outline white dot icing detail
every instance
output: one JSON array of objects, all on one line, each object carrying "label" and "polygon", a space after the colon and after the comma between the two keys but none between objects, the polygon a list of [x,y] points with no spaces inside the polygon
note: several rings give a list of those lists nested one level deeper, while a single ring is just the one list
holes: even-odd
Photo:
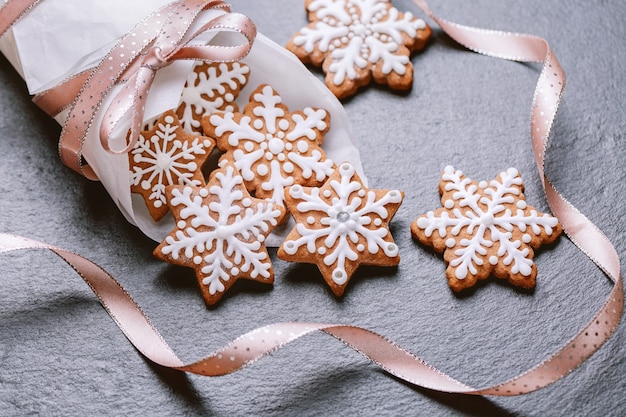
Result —
[{"label": "white dot icing detail", "polygon": [[258,165],[257,168],[257,173],[261,176],[265,176],[269,173],[269,169],[267,165]]},{"label": "white dot icing detail", "polygon": [[297,145],[298,152],[302,153],[306,153],[307,152],[309,147],[307,142],[303,140],[301,140],[297,142],[296,147]]}]

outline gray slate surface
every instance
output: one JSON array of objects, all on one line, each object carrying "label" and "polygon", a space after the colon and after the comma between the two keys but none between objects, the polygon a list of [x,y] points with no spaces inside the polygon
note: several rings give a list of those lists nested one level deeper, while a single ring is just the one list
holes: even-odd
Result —
[{"label": "gray slate surface", "polygon": [[[531,294],[492,282],[465,296],[456,296],[447,289],[442,258],[411,241],[409,224],[417,215],[438,206],[437,181],[442,168],[449,163],[477,179],[489,179],[508,166],[518,167],[525,179],[527,199],[542,210],[547,210],[530,148],[528,126],[531,98],[540,67],[486,58],[459,48],[437,29],[427,50],[413,58],[416,74],[413,91],[403,96],[373,86],[345,103],[371,187],[404,189],[406,198],[391,228],[401,249],[402,262],[396,270],[364,269],[354,277],[343,299],[336,301],[314,268],[302,267],[275,260],[277,277],[274,289],[238,284],[217,308],[207,310],[198,292],[192,271],[160,263],[150,255],[155,244],[124,220],[100,184],[86,181],[60,164],[56,152],[59,127],[30,103],[23,83],[3,58],[0,62],[0,230],[42,240],[83,254],[109,270],[131,293],[181,357],[190,361],[204,356],[243,333],[264,324],[285,321],[353,323],[377,331],[459,380],[477,386],[499,382],[527,369],[565,343],[593,316],[611,289],[610,281],[566,238],[537,254],[538,286]],[[626,414],[626,331],[623,323],[608,343],[574,373],[545,389],[520,397],[500,398],[447,395],[414,388],[396,380],[325,334],[313,334],[232,375],[213,379],[182,374],[150,364],[130,345],[83,282],[51,253],[24,252],[0,257],[0,416],[29,415],[76,416],[99,415],[253,415],[618,416]],[[431,1],[438,15],[468,25],[536,34],[549,40],[569,79],[547,154],[547,172],[556,187],[613,240],[622,261],[626,260],[625,216],[625,35],[626,7],[621,0],[596,1]],[[306,21],[302,0],[232,0],[234,9],[250,16],[264,34],[283,45]],[[409,0],[395,0],[396,7],[419,13]]]}]

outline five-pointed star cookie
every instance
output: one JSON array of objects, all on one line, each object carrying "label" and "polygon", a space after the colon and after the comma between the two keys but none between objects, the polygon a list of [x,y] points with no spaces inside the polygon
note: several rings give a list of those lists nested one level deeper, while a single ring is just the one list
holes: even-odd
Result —
[{"label": "five-pointed star cookie", "polygon": [[172,111],[167,111],[160,116],[151,130],[142,131],[134,147],[129,154],[131,192],[141,194],[153,219],[158,222],[168,211],[166,200],[165,190],[168,185],[187,185],[200,186],[205,183],[201,168],[215,145],[213,139],[195,134],[187,133],[182,127],[176,114]]},{"label": "five-pointed star cookie", "polygon": [[155,256],[170,263],[194,268],[204,298],[207,304],[215,304],[237,279],[243,278],[271,284],[274,279],[273,267],[264,242],[267,236],[275,227],[284,215],[284,208],[271,202],[251,197],[243,185],[243,180],[235,166],[229,163],[222,163],[221,167],[212,172],[209,183],[203,187],[189,185],[171,186],[166,189],[168,203],[177,225],[154,251]]},{"label": "five-pointed star cookie", "polygon": [[395,266],[400,260],[398,247],[394,242],[388,227],[390,222],[402,201],[404,194],[397,190],[371,190],[366,188],[352,165],[348,163],[342,163],[321,187],[304,187],[297,185],[287,188],[285,198],[287,206],[297,223],[279,249],[277,257],[289,261],[317,264],[324,278],[336,296],[342,295],[349,280],[359,265]]},{"label": "five-pointed star cookie", "polygon": [[555,217],[540,212],[525,202],[523,182],[517,170],[512,168],[502,172],[494,180],[477,182],[469,179],[460,171],[448,165],[443,172],[439,186],[443,207],[420,216],[410,225],[413,236],[421,242],[444,254],[444,258],[448,265],[446,273],[450,287],[456,292],[472,286],[479,280],[487,278],[490,274],[508,280],[511,284],[525,288],[534,288],[538,269],[533,261],[534,252],[540,245],[553,242],[560,235],[562,228]]},{"label": "five-pointed star cookie", "polygon": [[325,80],[327,86],[337,97],[342,98],[355,94],[359,87],[368,84],[373,77],[377,83],[386,84],[393,89],[406,90],[411,87],[413,79],[413,67],[409,57],[412,52],[423,48],[432,32],[429,26],[421,19],[415,18],[410,12],[402,13],[392,6],[390,0],[306,0],[306,7],[310,23],[291,38],[286,47],[297,55],[303,62],[322,67],[326,75]]},{"label": "five-pointed star cookie", "polygon": [[326,157],[325,153],[321,147],[324,136],[330,127],[330,116],[327,110],[307,107],[300,111],[291,112],[282,102],[280,95],[270,85],[262,85],[253,91],[243,113],[235,112],[224,112],[205,116],[201,121],[205,134],[216,138],[218,148],[225,152],[220,159],[234,162],[244,179],[246,186],[256,197],[269,199],[278,204],[284,205],[284,188],[296,184],[310,186],[316,186],[324,182],[333,171],[334,163]]}]

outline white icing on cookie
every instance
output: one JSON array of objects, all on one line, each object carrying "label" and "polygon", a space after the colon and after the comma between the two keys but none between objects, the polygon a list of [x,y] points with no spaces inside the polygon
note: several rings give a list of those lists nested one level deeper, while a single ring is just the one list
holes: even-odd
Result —
[{"label": "white icing on cookie", "polygon": [[[389,212],[387,205],[402,203],[402,193],[396,190],[389,191],[377,199],[375,192],[364,188],[363,184],[355,176],[355,170],[352,165],[345,163],[338,168],[340,180],[330,180],[330,194],[323,192],[318,188],[310,188],[310,192],[299,186],[289,188],[289,196],[297,201],[295,216],[307,218],[321,215],[319,222],[309,223],[310,227],[303,223],[297,223],[296,228],[299,235],[296,239],[286,240],[282,247],[286,254],[293,255],[304,246],[310,255],[317,253],[323,256],[323,264],[329,267],[334,266],[331,277],[337,285],[344,285],[349,278],[346,272],[346,262],[356,261],[364,254],[377,254],[382,250],[385,255],[390,258],[398,256],[398,247],[387,240],[389,233],[387,224],[393,214]],[[367,192],[359,196],[361,189]]]},{"label": "white icing on cookie", "polygon": [[400,46],[404,44],[403,35],[414,39],[417,31],[426,27],[425,22],[408,12],[403,14],[393,7],[388,0],[313,0],[308,5],[308,10],[313,16],[311,24],[300,31],[293,39],[293,44],[304,49],[309,54],[316,50],[329,55],[332,61],[328,68],[329,72],[334,74],[333,81],[336,86],[342,84],[346,78],[353,80],[358,77],[358,70],[366,68],[370,64],[382,63],[381,67],[383,74],[389,74],[393,71],[401,75],[405,74],[409,61],[408,54],[399,52]]},{"label": "white icing on cookie", "polygon": [[[484,265],[483,258],[491,247],[497,245],[497,256],[491,256],[487,261],[493,266],[499,263],[509,266],[512,274],[531,275],[533,263],[529,249],[532,238],[544,232],[550,237],[558,223],[556,218],[548,214],[540,214],[525,203],[521,191],[523,183],[518,171],[512,168],[500,173],[498,178],[488,183],[482,181],[478,187],[460,171],[448,165],[442,176],[446,193],[452,192],[452,200],[446,200],[445,209],[438,217],[432,210],[415,222],[428,238],[437,232],[440,238],[448,238],[445,243],[448,248],[455,248],[454,253],[455,257],[450,260],[450,266],[454,267],[456,279],[464,279],[470,274],[475,275],[477,271],[476,266]],[[515,230],[523,233],[520,240],[512,239]],[[460,238],[461,234],[469,234],[469,238]],[[453,201],[454,205],[449,205],[446,201]]]},{"label": "white icing on cookie", "polygon": [[169,185],[188,185],[199,186],[203,184],[202,177],[199,173],[198,156],[206,156],[210,152],[214,145],[207,137],[194,136],[191,140],[180,140],[184,136],[188,137],[187,133],[182,130],[174,115],[167,114],[157,125],[153,135],[147,138],[149,132],[142,132],[131,152],[131,165],[130,180],[134,192],[150,191],[145,202],[159,209],[166,206],[165,187]]},{"label": "white icing on cookie", "polygon": [[200,118],[205,114],[210,114],[219,110],[230,111],[236,111],[235,100],[239,91],[247,82],[250,70],[248,66],[240,62],[204,64],[200,61],[190,74],[181,95],[181,103],[179,117],[182,125],[188,132],[201,131]]},{"label": "white icing on cookie", "polygon": [[218,113],[206,118],[212,129],[221,150],[226,151],[222,158],[233,161],[247,182],[248,189],[255,192],[257,197],[266,198],[284,206],[284,188],[293,185],[297,176],[300,183],[306,185],[316,185],[325,180],[333,171],[334,163],[325,157],[320,145],[323,139],[323,135],[329,127],[327,123],[328,113],[322,109],[306,108],[296,113],[290,113],[282,103],[281,97],[270,86],[266,85],[258,88],[251,96],[251,101],[245,109],[251,110],[252,116],[248,113]]},{"label": "white icing on cookie", "polygon": [[170,257],[176,261],[183,257],[193,260],[196,271],[202,276],[202,284],[208,286],[208,291],[212,295],[225,290],[223,282],[243,273],[252,278],[268,279],[271,274],[272,265],[263,244],[268,233],[276,226],[279,219],[283,214],[274,204],[260,200],[254,204],[243,187],[243,180],[232,165],[226,165],[214,174],[213,180],[204,188],[187,187],[172,189],[171,207],[183,206],[179,213],[180,219],[177,223],[177,230],[166,237],[160,248],[162,254]]}]

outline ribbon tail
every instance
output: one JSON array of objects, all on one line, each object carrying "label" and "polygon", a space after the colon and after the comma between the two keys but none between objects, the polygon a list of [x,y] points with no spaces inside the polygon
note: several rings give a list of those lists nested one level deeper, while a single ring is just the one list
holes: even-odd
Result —
[{"label": "ribbon tail", "polygon": [[444,32],[458,43],[470,50],[485,55],[510,60],[525,62],[540,62],[544,60],[547,50],[547,43],[544,39],[532,35],[477,28],[462,25],[440,18],[433,13],[425,0],[413,0],[415,4],[419,7],[444,30]]},{"label": "ribbon tail", "polygon": [[564,377],[578,367],[607,341],[619,324],[623,313],[624,301],[619,259],[615,248],[604,234],[557,191],[544,173],[545,152],[550,134],[565,87],[565,73],[549,45],[544,39],[530,35],[479,29],[449,22],[434,15],[425,0],[412,0],[454,40],[471,50],[489,56],[518,61],[543,62],[543,67],[535,89],[531,111],[530,133],[533,152],[546,198],[550,207],[563,226],[564,231],[576,246],[596,264],[615,284],[607,300],[594,317],[582,330],[552,356],[528,371],[503,383],[480,390],[481,395],[516,395],[540,389]]},{"label": "ribbon tail", "polygon": [[[107,151],[116,154],[124,154],[133,149],[142,129],[145,107],[150,88],[155,77],[155,70],[144,66],[139,69],[124,85],[118,94],[114,97],[113,101],[114,105],[109,106],[104,115],[99,132],[101,145]],[[124,133],[119,131],[119,127],[129,114],[131,118],[130,133],[124,136],[125,142],[121,148],[114,148],[113,143],[117,140],[119,141]]]},{"label": "ribbon tail", "polygon": [[73,252],[34,240],[10,234],[0,233],[0,253],[6,253],[18,250],[37,249],[49,250],[58,256],[76,271],[95,294],[102,305],[122,332],[135,347],[146,357],[158,364],[169,367],[180,367],[183,363],[167,344],[148,318],[124,288],[107,272],[103,268],[91,261]]}]

